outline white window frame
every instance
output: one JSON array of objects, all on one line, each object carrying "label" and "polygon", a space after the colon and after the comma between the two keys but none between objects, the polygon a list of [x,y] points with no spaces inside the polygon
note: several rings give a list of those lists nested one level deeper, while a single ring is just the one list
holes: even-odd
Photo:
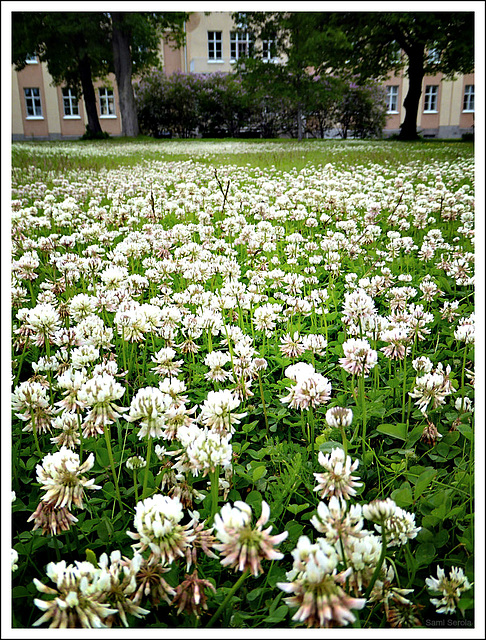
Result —
[{"label": "white window frame", "polygon": [[113,89],[106,87],[100,87],[98,90],[99,98],[100,118],[111,119],[116,119],[115,101],[115,97]]},{"label": "white window frame", "polygon": [[264,39],[266,40],[262,40],[262,60],[266,62],[276,60],[275,56],[271,56],[272,45],[276,44],[275,43],[275,40],[271,39]]},{"label": "white window frame", "polygon": [[208,31],[208,62],[213,63],[219,63],[223,62],[222,50],[223,46],[222,33],[221,31]]},{"label": "white window frame", "polygon": [[427,85],[425,89],[424,98],[424,106],[423,113],[438,113],[438,92],[439,88],[438,85]]},{"label": "white window frame", "polygon": [[[250,52],[250,35],[248,32],[234,31],[230,31],[230,62],[236,62],[241,57],[248,57]],[[245,54],[242,53],[240,47],[245,49]]]},{"label": "white window frame", "polygon": [[387,114],[394,114],[399,113],[398,109],[398,105],[399,85],[386,85],[386,98]]},{"label": "white window frame", "polygon": [[475,111],[474,100],[475,102],[475,87],[474,83],[469,85],[465,85],[464,91],[463,102],[463,112],[470,113],[474,113]]},{"label": "white window frame", "polygon": [[[26,119],[31,120],[43,120],[44,118],[42,111],[42,105],[40,91],[39,87],[24,87],[24,95],[26,110]],[[29,108],[33,112],[29,115]]]},{"label": "white window frame", "polygon": [[[63,112],[63,119],[80,119],[79,108],[79,102],[77,97],[73,90],[69,88],[66,87],[62,88]],[[66,111],[66,107],[68,107],[68,114]]]}]

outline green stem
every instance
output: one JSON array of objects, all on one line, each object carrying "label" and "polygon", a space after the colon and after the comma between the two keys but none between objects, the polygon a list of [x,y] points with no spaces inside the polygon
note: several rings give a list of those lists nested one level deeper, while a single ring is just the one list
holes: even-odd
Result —
[{"label": "green stem", "polygon": [[382,548],[381,553],[370,582],[366,591],[364,597],[367,600],[379,576],[386,554],[387,544],[384,523],[383,519],[381,523],[382,537]]},{"label": "green stem", "polygon": [[266,404],[265,404],[263,387],[260,373],[258,373],[259,386],[260,390],[260,394],[262,402],[262,405],[263,411],[267,438],[269,435],[269,429],[268,418],[266,408]]},{"label": "green stem", "polygon": [[137,470],[135,467],[133,470],[133,471],[134,493],[135,491],[135,501],[137,504],[139,500],[138,497],[138,487],[137,474]]},{"label": "green stem", "polygon": [[309,424],[309,436],[311,447],[311,451],[312,461],[314,456],[315,434],[315,430],[314,415],[312,406],[310,406],[308,410]]},{"label": "green stem", "polygon": [[211,484],[211,512],[210,521],[212,522],[217,511],[218,507],[219,485],[219,477],[220,469],[218,464],[213,472],[209,472]]},{"label": "green stem", "polygon": [[206,626],[206,628],[211,628],[219,618],[226,607],[230,599],[243,583],[249,574],[249,569],[245,569],[245,570],[236,583],[235,583],[226,596],[223,602],[212,617]]},{"label": "green stem", "polygon": [[359,382],[360,400],[362,412],[362,446],[363,460],[364,462],[365,444],[366,438],[367,418],[366,405],[365,392],[364,371],[360,378]]},{"label": "green stem", "polygon": [[39,445],[39,442],[37,433],[37,429],[34,416],[33,410],[31,410],[31,421],[36,448],[38,453],[42,459],[43,455]]},{"label": "green stem", "polygon": [[152,450],[152,439],[148,433],[147,436],[147,453],[146,464],[143,483],[142,492],[142,500],[147,497],[146,493],[148,481],[148,475],[149,471],[151,454]]},{"label": "green stem", "polygon": [[113,455],[110,438],[109,427],[105,424],[103,428],[107,450],[109,458],[112,475],[114,482],[117,500],[118,500],[121,512],[123,513],[124,509],[120,493],[118,481],[116,473]]},{"label": "green stem", "polygon": [[406,397],[406,378],[407,364],[407,360],[406,353],[403,360],[403,379],[402,400],[402,422],[405,422],[405,417]]}]

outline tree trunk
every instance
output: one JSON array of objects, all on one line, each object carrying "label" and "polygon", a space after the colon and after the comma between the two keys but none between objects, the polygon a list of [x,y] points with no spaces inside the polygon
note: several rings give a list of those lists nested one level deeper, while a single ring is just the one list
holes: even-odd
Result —
[{"label": "tree trunk", "polygon": [[132,83],[132,60],[130,46],[130,33],[124,26],[123,22],[124,18],[124,13],[111,13],[112,21],[112,42],[115,74],[118,88],[119,100],[122,124],[122,134],[125,136],[136,137],[139,133],[139,129],[137,113]]},{"label": "tree trunk", "polygon": [[79,72],[86,111],[88,122],[87,128],[90,134],[95,135],[103,133],[101,127],[99,120],[96,101],[96,97],[92,79],[91,66],[88,55],[85,55],[79,62]]},{"label": "tree trunk", "polygon": [[416,52],[412,52],[408,54],[408,66],[409,89],[406,97],[404,101],[405,113],[405,117],[403,122],[400,127],[401,129],[399,136],[399,140],[417,140],[419,137],[417,131],[417,120],[420,100],[422,92],[422,84],[424,76],[424,54],[423,49]]}]

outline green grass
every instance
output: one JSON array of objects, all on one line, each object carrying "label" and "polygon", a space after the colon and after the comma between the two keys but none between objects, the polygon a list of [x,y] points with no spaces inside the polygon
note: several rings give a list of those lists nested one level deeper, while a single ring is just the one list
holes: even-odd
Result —
[{"label": "green grass", "polygon": [[101,141],[81,141],[17,142],[12,145],[12,167],[32,170],[62,172],[90,169],[96,171],[134,165],[144,162],[161,161],[182,161],[193,160],[218,166],[229,164],[282,171],[300,170],[309,165],[317,166],[332,163],[347,166],[374,163],[380,164],[412,162],[430,157],[452,162],[460,158],[474,155],[474,143],[458,141],[421,141],[404,143],[394,140],[371,141],[365,140],[304,140],[300,142],[293,139],[262,140],[258,139],[232,139],[158,140],[144,136],[136,138],[112,138]]}]

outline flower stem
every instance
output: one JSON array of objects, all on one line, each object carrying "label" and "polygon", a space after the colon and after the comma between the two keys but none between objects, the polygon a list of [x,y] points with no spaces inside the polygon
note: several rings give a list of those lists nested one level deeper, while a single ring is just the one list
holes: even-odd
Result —
[{"label": "flower stem", "polygon": [[40,448],[38,439],[36,422],[35,424],[34,412],[31,409],[31,420],[34,439],[37,451],[40,457],[42,458],[43,456],[42,452]]},{"label": "flower stem", "polygon": [[103,428],[107,450],[110,462],[110,465],[114,482],[117,500],[118,500],[121,512],[123,513],[124,509],[120,493],[118,481],[116,473],[113,455],[110,438],[109,427],[104,423]]},{"label": "flower stem", "polygon": [[262,405],[265,423],[267,438],[269,435],[269,430],[268,419],[264,397],[263,387],[260,373],[258,373],[259,386],[260,390],[260,394],[262,402]]},{"label": "flower stem", "polygon": [[219,482],[219,475],[220,469],[218,464],[213,472],[209,472],[211,483],[211,512],[210,521],[212,522],[218,508]]},{"label": "flower stem", "polygon": [[387,544],[385,532],[384,522],[382,522],[382,528],[381,526],[382,534],[382,546],[381,553],[370,582],[366,591],[364,597],[367,600],[379,576],[383,563],[385,559]]},{"label": "flower stem", "polygon": [[230,590],[226,596],[223,602],[212,617],[206,626],[206,628],[211,628],[219,618],[226,607],[230,599],[243,583],[249,574],[249,570],[247,568]]},{"label": "flower stem", "polygon": [[150,435],[151,434],[147,434],[147,453],[146,464],[143,483],[142,492],[142,500],[148,496],[146,495],[148,480],[148,475],[149,471],[151,454],[152,450],[152,439]]},{"label": "flower stem", "polygon": [[360,376],[359,383],[360,401],[361,405],[362,415],[362,449],[363,457],[364,459],[365,447],[366,436],[367,420],[366,403],[365,394],[365,390],[364,373]]}]

